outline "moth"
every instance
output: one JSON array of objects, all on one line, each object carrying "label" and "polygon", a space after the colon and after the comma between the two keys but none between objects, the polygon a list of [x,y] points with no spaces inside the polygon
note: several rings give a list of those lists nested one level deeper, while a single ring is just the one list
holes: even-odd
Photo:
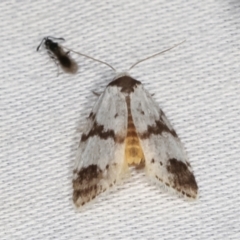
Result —
[{"label": "moth", "polygon": [[63,38],[57,38],[51,37],[47,36],[49,37],[44,37],[41,42],[37,48],[37,50],[38,52],[40,48],[43,44],[44,45],[51,59],[53,59],[57,66],[60,65],[63,71],[67,72],[65,73],[75,74],[78,70],[78,66],[77,64],[70,55],[70,51],[64,51],[62,47],[59,44],[59,43],[53,41],[53,40],[64,41],[66,40]]},{"label": "moth", "polygon": [[139,166],[145,166],[146,173],[153,182],[189,199],[196,199],[198,194],[198,187],[190,164],[187,155],[181,142],[177,134],[164,113],[153,99],[151,95],[143,86],[141,82],[124,73],[114,78],[107,86],[104,91],[99,97],[88,117],[86,129],[83,131],[77,151],[77,157],[75,163],[73,174],[73,201],[78,209],[80,208],[122,180],[130,165]]}]

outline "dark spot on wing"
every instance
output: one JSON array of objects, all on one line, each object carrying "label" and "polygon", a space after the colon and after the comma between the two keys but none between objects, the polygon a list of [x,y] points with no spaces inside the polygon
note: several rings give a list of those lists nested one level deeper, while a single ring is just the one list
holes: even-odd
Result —
[{"label": "dark spot on wing", "polygon": [[[106,186],[103,187],[100,182],[103,179],[107,180],[106,176],[104,176],[103,171],[97,165],[93,164],[83,168],[77,173],[77,178],[73,180],[73,190],[74,188],[73,195],[73,200],[77,207],[81,206],[95,198],[96,196],[105,191],[106,191]],[[109,182],[109,187],[113,186],[113,182]],[[106,165],[106,170],[109,170],[109,165]]]},{"label": "dark spot on wing", "polygon": [[83,201],[81,201],[81,205],[83,205],[87,202],[94,198],[95,196],[99,194],[100,190],[98,187],[99,180],[103,178],[102,174],[102,170],[96,165],[92,164],[87,167],[83,168],[78,172],[78,176],[77,177],[73,182],[73,190],[74,188],[73,196],[73,200],[76,204],[79,198]]},{"label": "dark spot on wing", "polygon": [[177,137],[177,135],[175,131],[173,130],[175,129],[170,130],[166,124],[162,121],[161,120],[157,120],[154,125],[148,125],[147,130],[144,132],[139,134],[139,136],[141,139],[145,139],[149,138],[152,134],[157,135],[161,135],[163,131],[164,132],[167,132],[171,134],[172,136]]},{"label": "dark spot on wing", "polygon": [[173,181],[173,187],[179,189],[183,189],[186,194],[192,191],[195,193],[197,193],[198,189],[198,187],[194,176],[192,172],[190,172],[186,164],[185,163],[174,158],[170,159],[169,159],[167,163],[167,170],[173,178],[169,179],[170,182]]},{"label": "dark spot on wing", "polygon": [[97,125],[99,124],[95,121],[91,129],[88,134],[82,134],[81,141],[83,142],[88,140],[88,138],[95,136],[97,136],[101,138],[107,140],[105,139],[112,138],[115,142],[119,143],[121,143],[123,142],[125,138],[115,134],[114,130],[105,130],[103,125]]},{"label": "dark spot on wing", "polygon": [[72,182],[74,191],[73,192],[73,202],[75,203],[76,207],[79,207],[87,203],[98,196],[100,194],[104,192],[109,188],[107,187],[112,187],[116,182],[116,178],[112,180],[112,173],[117,171],[116,170],[117,165],[113,164],[109,165],[108,163],[104,168],[104,169],[99,168],[99,166],[95,164],[91,164],[90,166],[84,167],[79,170],[74,170],[75,173],[76,171],[77,177],[75,174],[74,179]]},{"label": "dark spot on wing", "polygon": [[130,93],[134,91],[134,89],[136,86],[141,84],[142,83],[128,76],[124,76],[119,78],[118,78],[109,83],[108,87],[109,86],[116,86],[121,88],[121,92],[128,93]]},{"label": "dark spot on wing", "polygon": [[102,170],[96,165],[93,164],[81,169],[78,173],[78,175],[77,182],[81,184],[84,182],[82,181],[86,181],[86,183],[95,180],[93,179],[97,179],[100,178],[102,174]]}]

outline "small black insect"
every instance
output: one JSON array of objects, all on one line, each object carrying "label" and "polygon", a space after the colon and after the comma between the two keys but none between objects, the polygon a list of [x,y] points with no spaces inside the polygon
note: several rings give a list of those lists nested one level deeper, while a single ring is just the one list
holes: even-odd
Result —
[{"label": "small black insect", "polygon": [[69,55],[70,51],[65,52],[62,48],[58,43],[53,41],[54,40],[66,41],[65,40],[64,38],[57,38],[51,37],[47,36],[49,37],[44,37],[41,42],[37,48],[37,50],[38,52],[43,43],[48,52],[49,56],[53,59],[57,66],[60,65],[63,70],[68,73],[74,74],[76,73],[78,69],[78,65],[77,64]]}]

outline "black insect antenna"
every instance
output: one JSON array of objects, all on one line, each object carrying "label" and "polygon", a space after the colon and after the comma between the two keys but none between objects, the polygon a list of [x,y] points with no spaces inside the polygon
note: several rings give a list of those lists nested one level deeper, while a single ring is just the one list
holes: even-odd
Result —
[{"label": "black insect antenna", "polygon": [[54,42],[50,39],[56,40],[65,41],[65,39],[63,38],[57,38],[49,36],[45,37],[44,37],[40,43],[36,50],[39,51],[39,50],[43,43],[46,45],[46,43],[48,40],[50,44]]},{"label": "black insect antenna", "polygon": [[40,48],[43,42],[45,42],[47,38],[45,37],[44,37],[38,46],[36,50],[39,51]]}]

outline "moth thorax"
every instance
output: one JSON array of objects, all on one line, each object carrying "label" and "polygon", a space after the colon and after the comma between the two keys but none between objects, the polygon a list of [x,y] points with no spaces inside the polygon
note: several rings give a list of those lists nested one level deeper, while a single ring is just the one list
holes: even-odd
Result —
[{"label": "moth thorax", "polygon": [[127,136],[125,140],[125,161],[126,161],[128,165],[137,165],[141,164],[144,160],[144,156],[136,130],[132,117],[130,106],[130,99],[128,96],[126,99],[128,110],[128,121]]}]

